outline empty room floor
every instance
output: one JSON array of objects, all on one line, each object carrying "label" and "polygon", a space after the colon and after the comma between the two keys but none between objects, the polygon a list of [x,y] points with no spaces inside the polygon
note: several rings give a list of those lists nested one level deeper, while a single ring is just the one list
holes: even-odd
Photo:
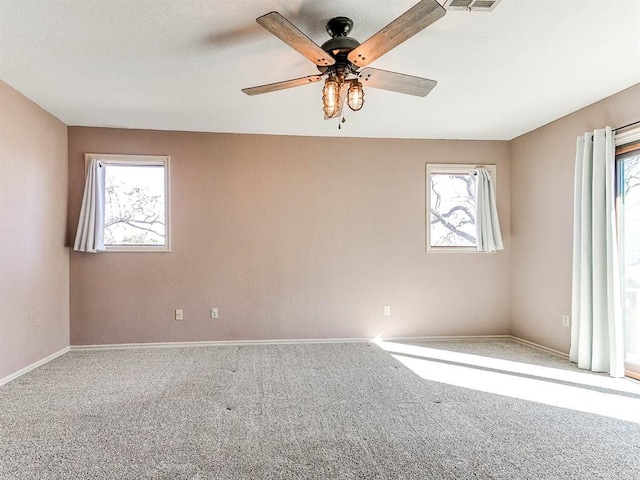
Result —
[{"label": "empty room floor", "polygon": [[640,383],[581,371],[564,359],[507,339],[499,340],[253,345],[74,351],[0,387],[0,479],[424,479],[635,479],[640,478]]}]

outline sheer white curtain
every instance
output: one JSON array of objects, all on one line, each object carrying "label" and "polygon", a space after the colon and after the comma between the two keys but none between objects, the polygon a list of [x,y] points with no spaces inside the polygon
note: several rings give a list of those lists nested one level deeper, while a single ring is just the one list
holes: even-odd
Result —
[{"label": "sheer white curtain", "polygon": [[104,243],[104,199],[105,169],[99,160],[95,159],[91,159],[85,182],[84,192],[81,210],[74,245],[74,250],[91,253],[95,253],[105,250]]},{"label": "sheer white curtain", "polygon": [[503,249],[503,245],[496,206],[494,182],[486,168],[482,167],[477,167],[475,171],[476,203],[476,244],[478,252],[493,252]]},{"label": "sheer white curtain", "polygon": [[615,149],[614,134],[609,126],[578,137],[575,170],[573,269],[572,298],[572,318],[570,360],[582,368],[600,372],[607,372],[614,377],[624,376],[624,352],[616,226],[615,197]]}]

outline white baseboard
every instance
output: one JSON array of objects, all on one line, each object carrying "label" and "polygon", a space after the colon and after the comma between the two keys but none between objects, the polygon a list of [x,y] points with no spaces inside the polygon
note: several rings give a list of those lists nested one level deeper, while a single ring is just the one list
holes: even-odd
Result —
[{"label": "white baseboard", "polygon": [[[329,338],[327,339],[289,339],[255,340],[211,341],[131,343],[117,344],[71,345],[71,351],[113,350],[147,348],[173,348],[219,346],[242,346],[265,345],[300,344],[358,343],[372,342],[374,338]],[[479,340],[512,339],[549,352],[562,355],[560,352],[505,334],[503,335],[474,335],[440,336],[400,337],[390,337],[382,339],[386,341],[450,341]]]},{"label": "white baseboard", "polygon": [[567,359],[569,358],[569,354],[555,350],[548,347],[543,346],[530,341],[526,340],[510,335],[509,337],[513,340],[517,342],[537,349],[545,352],[554,354]]},{"label": "white baseboard", "polygon": [[394,342],[395,341],[451,341],[480,340],[512,339],[512,335],[469,335],[447,336],[431,336],[409,337],[392,337],[384,338],[381,340]]},{"label": "white baseboard", "polygon": [[489,340],[506,339],[514,341],[542,351],[549,353],[568,359],[570,355],[538,344],[509,334],[505,334],[503,335],[480,335],[458,336],[434,336],[412,337],[407,337],[385,338],[384,341],[451,341],[480,340],[484,339]]},{"label": "white baseboard", "polygon": [[82,345],[74,345],[70,347],[72,351],[111,350],[126,349],[149,348],[170,348],[193,347],[222,346],[242,346],[265,345],[298,344],[317,344],[340,343],[360,343],[371,342],[371,338],[333,338],[329,339],[285,339],[263,340],[211,341],[175,342],[160,342],[138,343],[114,344]]},{"label": "white baseboard", "polygon": [[69,352],[71,347],[68,346],[40,360],[33,363],[28,366],[21,369],[20,370],[1,379],[0,380],[0,386],[4,385],[29,372],[34,369],[39,367]]}]

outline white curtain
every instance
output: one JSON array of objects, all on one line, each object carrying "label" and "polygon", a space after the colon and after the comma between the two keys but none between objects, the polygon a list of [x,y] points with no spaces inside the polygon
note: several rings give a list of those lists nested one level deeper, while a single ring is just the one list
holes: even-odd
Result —
[{"label": "white curtain", "polygon": [[503,249],[503,244],[500,229],[496,205],[494,182],[486,168],[482,167],[477,167],[474,173],[476,178],[475,184],[476,202],[476,241],[477,251],[482,252],[493,252]]},{"label": "white curtain", "polygon": [[104,243],[104,199],[105,169],[99,160],[92,158],[86,177],[82,204],[74,246],[74,250],[85,252],[94,253],[105,250]]},{"label": "white curtain", "polygon": [[614,377],[624,376],[624,352],[616,226],[615,197],[615,149],[614,134],[608,126],[578,138],[575,169],[574,206],[573,280],[572,287],[572,318],[570,360],[582,368],[600,372],[607,372]]}]

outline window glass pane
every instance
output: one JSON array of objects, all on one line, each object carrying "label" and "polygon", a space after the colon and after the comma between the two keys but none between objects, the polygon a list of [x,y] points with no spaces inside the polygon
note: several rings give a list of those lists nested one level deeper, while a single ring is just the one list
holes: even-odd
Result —
[{"label": "window glass pane", "polygon": [[475,246],[475,212],[474,177],[468,173],[452,174],[432,173],[430,177],[430,246],[456,246],[471,247]]},{"label": "window glass pane", "polygon": [[628,362],[640,365],[640,152],[636,155],[621,159],[619,163],[619,179],[621,203],[620,221],[621,219],[622,275],[624,302],[623,311],[625,327],[626,354]]},{"label": "window glass pane", "polygon": [[105,245],[165,245],[165,166],[145,165],[122,165],[106,164],[105,181]]}]

